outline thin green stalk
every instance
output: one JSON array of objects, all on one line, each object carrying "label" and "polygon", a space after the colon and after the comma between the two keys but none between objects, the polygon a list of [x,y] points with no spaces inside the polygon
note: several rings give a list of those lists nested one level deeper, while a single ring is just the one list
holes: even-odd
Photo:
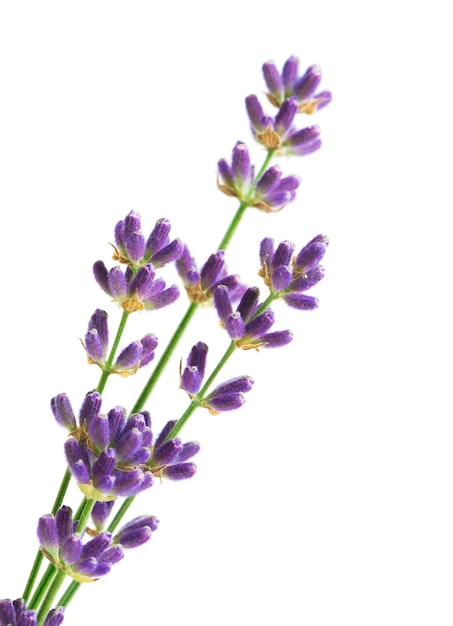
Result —
[{"label": "thin green stalk", "polygon": [[53,602],[60,587],[63,582],[66,575],[63,570],[58,570],[46,595],[44,599],[38,612],[37,619],[37,626],[42,626],[46,618],[48,613],[52,607]]},{"label": "thin green stalk", "polygon": [[31,600],[28,604],[28,609],[35,609],[39,605],[46,590],[51,583],[52,579],[56,572],[56,569],[53,563],[49,563],[47,568],[41,579],[41,580]]},{"label": "thin green stalk", "polygon": [[135,496],[132,496],[125,499],[122,504],[108,528],[108,532],[114,533],[118,525],[131,505],[135,498]]},{"label": "thin green stalk", "polygon": [[68,587],[57,603],[57,606],[62,606],[66,607],[69,603],[82,583],[77,581],[73,580]]},{"label": "thin green stalk", "polygon": [[76,532],[82,535],[85,529],[94,506],[97,500],[93,499],[86,499],[78,521]]},{"label": "thin green stalk", "polygon": [[160,359],[156,366],[132,409],[131,413],[136,413],[140,412],[152,391],[181,337],[198,307],[197,303],[191,302],[179,325],[176,329]]},{"label": "thin green stalk", "polygon": [[129,315],[129,311],[123,310],[122,316],[120,322],[115,339],[113,344],[107,361],[103,369],[101,377],[99,382],[97,388],[98,393],[102,394],[106,384],[108,378],[111,373],[111,367],[122,335]]}]

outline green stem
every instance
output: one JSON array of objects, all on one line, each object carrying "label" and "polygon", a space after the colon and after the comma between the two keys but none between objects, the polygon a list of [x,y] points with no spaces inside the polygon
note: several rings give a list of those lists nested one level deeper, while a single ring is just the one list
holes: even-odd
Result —
[{"label": "green stem", "polygon": [[245,212],[249,205],[246,201],[242,201],[239,206],[225,234],[223,238],[218,247],[218,250],[225,250],[233,236]]},{"label": "green stem", "polygon": [[55,566],[51,563],[49,563],[48,567],[43,575],[39,584],[31,600],[28,604],[28,609],[34,609],[38,606],[41,601],[44,594],[52,579],[56,572]]},{"label": "green stem", "polygon": [[63,570],[58,570],[48,591],[42,603],[37,616],[37,620],[38,626],[42,626],[52,606],[53,602],[60,587],[63,582],[66,575]]},{"label": "green stem", "polygon": [[108,528],[108,532],[114,533],[118,525],[131,505],[135,498],[135,496],[132,496],[125,499],[122,504]]},{"label": "green stem", "polygon": [[192,302],[189,306],[184,316],[176,329],[159,361],[155,367],[151,375],[132,409],[131,413],[137,413],[141,411],[143,407],[171,356],[176,346],[189,323],[198,307],[197,303]]},{"label": "green stem", "polygon": [[95,499],[86,499],[78,521],[76,532],[82,535],[85,530],[87,523],[92,511],[96,501]]},{"label": "green stem", "polygon": [[57,606],[62,606],[66,607],[69,603],[82,583],[77,581],[73,580],[68,587],[57,603]]},{"label": "green stem", "polygon": [[123,310],[122,316],[120,322],[114,342],[111,349],[110,354],[106,363],[103,369],[101,377],[97,387],[98,394],[102,394],[106,384],[108,378],[111,373],[111,367],[122,335],[129,315],[129,311]]}]

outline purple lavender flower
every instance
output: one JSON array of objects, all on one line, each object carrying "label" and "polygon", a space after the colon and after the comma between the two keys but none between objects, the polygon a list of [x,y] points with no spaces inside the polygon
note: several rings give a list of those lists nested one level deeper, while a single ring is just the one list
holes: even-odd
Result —
[{"label": "purple lavender flower", "polygon": [[180,257],[176,262],[176,267],[179,275],[184,285],[190,300],[197,303],[206,303],[212,299],[213,292],[218,284],[224,284],[228,289],[233,300],[239,298],[244,289],[237,275],[229,275],[225,263],[225,255],[224,251],[220,250],[210,256],[199,272],[194,260],[189,251],[188,247],[185,244],[183,251]]},{"label": "purple lavender flower", "polygon": [[71,404],[67,395],[63,393],[51,399],[51,409],[57,422],[69,430],[70,432],[76,429],[77,425],[75,416]]},{"label": "purple lavender flower", "polygon": [[154,351],[158,344],[157,338],[153,334],[148,334],[139,341],[133,342],[121,351],[112,367],[112,371],[119,374],[124,377],[133,374],[146,365],[154,359]]},{"label": "purple lavender flower", "polygon": [[179,296],[179,291],[176,285],[167,288],[163,279],[156,279],[153,264],[142,265],[135,274],[129,266],[123,271],[120,266],[115,266],[108,271],[103,261],[97,261],[93,267],[94,276],[100,287],[120,305],[125,311],[132,312],[140,310],[155,310],[172,304]]},{"label": "purple lavender flower", "polygon": [[[9,600],[0,600],[0,626],[37,626],[37,616],[34,610],[28,610],[23,599],[18,599],[13,601]],[[49,612],[44,622],[44,626],[61,626],[64,616],[64,607],[56,607]]]},{"label": "purple lavender flower", "polygon": [[290,331],[268,332],[274,323],[274,313],[268,308],[259,313],[259,289],[255,287],[247,289],[240,301],[236,311],[234,311],[226,288],[222,284],[214,291],[214,303],[222,325],[226,330],[231,339],[235,342],[236,347],[246,350],[251,349],[258,349],[262,347],[277,347],[285,345],[293,339]]},{"label": "purple lavender flower", "polygon": [[182,243],[177,239],[170,241],[170,222],[164,218],[157,221],[153,230],[146,241],[141,230],[141,218],[137,212],[131,211],[124,220],[119,221],[115,228],[115,252],[113,259],[135,268],[152,263],[154,268],[159,268],[177,259],[182,251]]},{"label": "purple lavender flower", "polygon": [[298,111],[297,98],[292,97],[283,101],[275,118],[266,116],[258,99],[255,95],[251,95],[246,98],[246,106],[254,137],[269,150],[275,150],[281,155],[306,155],[320,148],[321,142],[319,138],[320,128],[316,125],[299,130],[294,129],[293,122]]},{"label": "purple lavender flower", "polygon": [[268,169],[258,181],[255,190],[252,205],[257,208],[266,212],[278,212],[295,199],[296,195],[296,191],[300,184],[300,179],[295,176],[282,177],[282,171],[278,165]]},{"label": "purple lavender flower", "polygon": [[180,386],[188,393],[192,400],[197,400],[200,407],[207,408],[211,414],[215,414],[225,411],[233,410],[239,408],[245,401],[244,394],[252,388],[253,382],[252,378],[248,376],[241,376],[226,382],[220,385],[211,393],[205,397],[197,399],[197,395],[200,390],[204,376],[208,347],[203,342],[198,342],[192,349],[187,360],[187,364],[181,374]]},{"label": "purple lavender flower", "polygon": [[212,415],[227,411],[238,409],[244,404],[245,400],[244,394],[251,390],[254,382],[250,376],[239,376],[220,385],[211,393],[203,399],[202,406],[206,407]]},{"label": "purple lavender flower", "polygon": [[168,438],[176,422],[171,419],[164,427],[156,439],[152,452],[152,456],[148,464],[154,475],[167,478],[171,480],[184,480],[192,477],[196,472],[196,465],[192,462],[187,461],[197,454],[200,448],[198,442],[193,441],[183,444],[179,438]]},{"label": "purple lavender flower", "polygon": [[[239,170],[238,160],[241,165],[245,162],[250,163],[247,149],[244,144],[238,142],[233,150],[232,163],[230,167],[224,159],[219,161],[218,168],[222,183],[218,183],[219,189],[230,196],[234,196],[251,206],[267,212],[274,212],[280,210],[287,204],[295,199],[296,192],[301,180],[295,176],[282,177],[281,167],[275,166],[270,168],[264,172],[253,190],[253,168],[248,164],[248,173],[245,177]],[[240,160],[237,153],[240,152]]]},{"label": "purple lavender flower", "polygon": [[288,241],[282,241],[275,251],[273,238],[263,238],[260,247],[261,268],[259,272],[267,286],[290,306],[300,310],[311,310],[318,307],[318,299],[304,293],[319,282],[324,276],[324,270],[320,263],[325,253],[328,242],[327,236],[319,235],[314,238],[293,258],[294,244]]},{"label": "purple lavender flower", "polygon": [[106,523],[109,517],[115,502],[112,500],[104,502],[97,501],[94,506],[91,514],[91,518],[93,522],[97,532],[103,530]]},{"label": "purple lavender flower", "polygon": [[93,314],[90,319],[87,332],[85,336],[85,344],[84,344],[88,357],[89,363],[95,363],[102,367],[104,366],[107,357],[108,343],[108,316],[107,312],[99,309],[97,309]]},{"label": "purple lavender flower", "polygon": [[[158,344],[156,335],[148,334],[140,340],[133,342],[121,351],[110,371],[125,377],[135,373],[140,368],[149,363],[154,357],[154,351]],[[97,309],[90,319],[87,333],[86,333],[84,346],[87,353],[89,363],[96,364],[103,370],[106,364],[108,347],[108,326],[107,321],[108,317],[107,312]]]},{"label": "purple lavender flower", "polygon": [[142,515],[142,516],[135,518],[121,528],[117,535],[113,538],[115,544],[121,544],[124,549],[129,549],[137,547],[147,542],[151,537],[153,532],[157,529],[159,521],[155,516],[147,515]]},{"label": "purple lavender flower", "polygon": [[277,107],[281,106],[284,100],[294,96],[297,100],[299,113],[311,114],[327,105],[330,101],[332,97],[330,91],[324,91],[315,93],[321,81],[321,68],[317,65],[310,66],[302,76],[299,76],[299,61],[296,57],[292,56],[285,62],[281,74],[277,69],[275,65],[272,61],[265,63],[262,68],[265,81],[269,91],[266,95],[271,103]]},{"label": "purple lavender flower", "polygon": [[109,572],[114,564],[120,561],[124,555],[122,547],[114,544],[111,533],[102,531],[83,544],[83,537],[76,530],[77,523],[73,521],[71,508],[63,505],[55,515],[47,514],[39,519],[37,532],[42,551],[46,556],[56,567],[64,570],[67,575],[80,582],[87,582],[95,580]]},{"label": "purple lavender flower", "polygon": [[201,387],[205,372],[206,358],[208,350],[208,346],[201,342],[199,342],[193,346],[187,360],[187,364],[181,374],[180,386],[190,395],[194,395],[197,394]]},{"label": "purple lavender flower", "polygon": [[65,453],[69,468],[86,497],[102,501],[112,500],[119,496],[130,497],[150,487],[153,481],[152,475],[146,464],[150,456],[150,446],[152,441],[151,420],[148,412],[144,411],[127,418],[125,408],[117,407],[110,410],[107,415],[101,414],[101,398],[97,392],[90,392],[85,398],[80,411],[79,426],[65,443]]},{"label": "purple lavender flower", "polygon": [[238,141],[233,149],[231,165],[223,158],[218,163],[218,172],[223,182],[218,184],[219,189],[227,195],[236,197],[242,200],[246,199],[254,180],[254,169],[250,162],[250,156],[247,146],[243,143]]}]

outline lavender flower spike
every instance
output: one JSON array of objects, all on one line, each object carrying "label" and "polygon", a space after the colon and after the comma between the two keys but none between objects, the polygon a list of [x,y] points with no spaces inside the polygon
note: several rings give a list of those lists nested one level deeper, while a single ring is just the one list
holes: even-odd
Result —
[{"label": "lavender flower spike", "polygon": [[161,279],[155,279],[155,271],[151,264],[142,265],[135,275],[129,268],[124,273],[119,265],[108,270],[102,261],[97,261],[93,267],[94,276],[101,288],[127,312],[131,312],[143,310],[155,310],[172,304],[179,296],[179,291],[176,285],[166,288],[165,282]]},{"label": "lavender flower spike", "polygon": [[179,275],[182,280],[190,300],[197,303],[202,304],[208,303],[212,298],[214,290],[219,284],[224,284],[228,289],[231,297],[234,301],[241,296],[244,290],[238,276],[228,274],[225,262],[225,255],[224,251],[220,250],[210,256],[199,272],[192,256],[190,254],[188,247],[184,246],[183,253],[176,263],[176,267]]},{"label": "lavender flower spike", "polygon": [[168,421],[156,439],[151,458],[148,464],[154,475],[167,478],[171,480],[184,480],[192,477],[196,472],[196,464],[187,461],[197,454],[200,448],[199,443],[194,441],[183,444],[178,438],[168,439],[170,433],[175,424],[175,421]]},{"label": "lavender flower spike", "polygon": [[[57,512],[55,516],[49,514],[40,518],[38,525],[38,536],[42,551],[49,560],[58,568],[63,570],[69,576],[79,582],[89,582],[95,580],[109,572],[112,566],[124,557],[122,546],[113,544],[111,533],[101,532],[83,544],[83,537],[75,531],[76,524],[72,518],[72,510],[66,506],[62,506]],[[47,527],[53,527],[56,532],[49,534]]]},{"label": "lavender flower spike", "polygon": [[65,453],[69,468],[85,496],[103,502],[115,499],[120,496],[133,496],[151,486],[153,482],[152,474],[146,464],[150,456],[150,448],[152,437],[150,416],[146,411],[127,417],[125,409],[117,406],[106,415],[100,413],[100,396],[96,391],[86,395],[80,412],[79,427],[64,444]]},{"label": "lavender flower spike", "polygon": [[293,96],[297,98],[299,113],[311,114],[327,105],[330,101],[332,96],[329,91],[316,92],[322,78],[321,68],[317,65],[310,66],[302,76],[299,76],[299,61],[296,57],[292,56],[285,62],[281,75],[273,62],[268,62],[263,65],[263,76],[269,91],[266,95],[271,103],[276,107],[280,107],[284,100]]},{"label": "lavender flower spike", "polygon": [[256,140],[269,150],[275,151],[280,155],[306,155],[320,148],[321,142],[319,138],[320,130],[317,125],[300,130],[295,129],[293,122],[298,110],[297,97],[291,97],[283,101],[275,118],[265,116],[256,96],[252,94],[246,98],[246,106],[249,116],[253,133]]},{"label": "lavender flower spike", "polygon": [[182,250],[182,243],[178,240],[169,241],[170,222],[165,219],[159,220],[146,241],[141,229],[141,218],[137,212],[131,211],[124,220],[119,221],[115,228],[115,252],[113,259],[135,268],[151,263],[155,268],[163,266],[177,259]]},{"label": "lavender flower spike", "polygon": [[214,293],[214,303],[221,322],[230,337],[235,343],[236,347],[244,350],[253,349],[257,350],[261,347],[277,347],[290,342],[293,335],[288,331],[282,331],[281,341],[275,341],[275,333],[268,333],[274,322],[274,314],[269,308],[257,315],[259,292],[257,287],[247,289],[240,301],[236,311],[232,312],[232,308],[227,291],[221,284]]},{"label": "lavender flower spike", "polygon": [[322,235],[318,235],[309,242],[295,257],[291,259],[295,244],[287,241],[281,242],[275,252],[273,239],[269,238],[263,239],[260,246],[260,254],[261,266],[259,274],[271,291],[293,308],[301,310],[312,310],[318,307],[318,299],[304,293],[319,282],[324,276],[324,269],[320,264],[328,244],[328,238]]},{"label": "lavender flower spike", "polygon": [[[0,626],[37,626],[37,616],[34,610],[28,610],[23,599],[18,599],[13,601],[9,600],[0,600]],[[64,616],[64,607],[57,607],[49,611],[43,626],[61,626]]]}]

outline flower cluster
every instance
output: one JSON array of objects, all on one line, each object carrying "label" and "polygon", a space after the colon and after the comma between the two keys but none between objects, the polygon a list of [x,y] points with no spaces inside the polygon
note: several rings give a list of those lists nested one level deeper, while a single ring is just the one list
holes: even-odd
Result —
[{"label": "flower cluster", "polygon": [[179,297],[179,289],[174,285],[166,289],[165,281],[161,278],[156,278],[155,270],[179,258],[182,252],[183,243],[176,239],[171,242],[169,238],[170,226],[169,221],[165,219],[159,220],[146,241],[141,231],[141,219],[138,213],[131,211],[125,219],[117,223],[115,230],[115,239],[116,243],[113,259],[127,265],[126,271],[122,270],[120,266],[115,266],[108,270],[103,261],[97,261],[93,267],[94,276],[103,290],[126,311],[131,312],[139,310],[153,310],[161,308],[173,303]]},{"label": "flower cluster", "polygon": [[[188,460],[187,451],[190,447],[192,457],[200,447],[192,443],[183,445],[179,439],[165,440],[170,431],[165,427],[153,445],[150,414],[146,411],[128,416],[124,407],[114,407],[105,415],[101,413],[101,395],[97,392],[89,392],[85,398],[80,411],[78,426],[67,394],[61,394],[52,399],[51,407],[57,422],[67,428],[72,436],[64,443],[65,453],[69,468],[85,496],[100,501],[107,501],[122,497],[132,497],[153,485],[153,474],[174,479],[189,478],[197,470],[193,463],[171,470],[171,466],[184,464]],[[166,452],[163,456],[161,448],[165,441],[166,447],[173,446],[173,454],[170,459]]]},{"label": "flower cluster", "polygon": [[327,105],[331,100],[331,92],[325,91],[315,93],[321,81],[321,68],[317,65],[310,66],[302,76],[299,76],[299,61],[295,56],[291,56],[285,63],[281,73],[278,70],[273,62],[268,62],[263,65],[263,75],[267,86],[269,90],[267,96],[270,102],[276,107],[280,107],[286,99],[293,97],[297,99],[299,113],[311,114]]},{"label": "flower cluster", "polygon": [[136,273],[128,266],[124,272],[119,265],[108,270],[102,261],[97,261],[93,267],[94,276],[103,290],[126,311],[130,313],[141,310],[155,310],[172,304],[179,296],[179,290],[175,284],[167,289],[164,279],[156,279],[153,264],[142,265]]},{"label": "flower cluster", "polygon": [[277,150],[280,154],[290,156],[301,156],[309,154],[320,148],[321,144],[319,126],[315,125],[298,130],[294,128],[293,123],[299,108],[297,97],[291,97],[283,102],[274,118],[265,114],[263,109],[256,95],[249,95],[246,100],[247,112],[250,120],[252,131],[257,141],[269,150]]},{"label": "flower cluster", "polygon": [[213,292],[217,285],[222,284],[228,288],[231,298],[234,300],[238,299],[243,292],[244,288],[240,281],[239,276],[235,274],[229,274],[225,262],[225,252],[220,250],[213,254],[211,254],[206,262],[199,271],[192,256],[189,251],[188,247],[184,245],[182,253],[176,263],[176,267],[179,275],[184,285],[190,300],[199,304],[206,303],[212,299]]},{"label": "flower cluster", "polygon": [[84,543],[84,535],[77,532],[77,521],[73,520],[72,508],[63,505],[55,515],[49,514],[43,515],[38,521],[38,533],[41,549],[48,559],[59,569],[64,570],[67,575],[79,582],[88,582],[93,581],[109,573],[113,566],[124,557],[124,550],[140,546],[151,538],[151,533],[157,529],[158,521],[154,516],[142,516],[133,520],[127,524],[113,537],[111,533],[106,531],[100,532]]},{"label": "flower cluster", "polygon": [[295,247],[291,241],[282,241],[275,251],[273,238],[263,238],[260,247],[261,268],[258,274],[263,277],[265,283],[276,296],[284,300],[289,306],[301,310],[311,310],[318,307],[318,299],[304,293],[319,282],[324,276],[324,269],[320,264],[328,244],[328,238],[322,235],[318,235],[305,245],[295,257],[293,255]]},{"label": "flower cluster", "polygon": [[135,268],[151,263],[155,269],[160,268],[169,263],[176,260],[181,255],[183,244],[179,239],[170,240],[170,232],[171,228],[169,220],[164,218],[157,221],[154,228],[146,240],[141,230],[141,217],[137,212],[131,211],[124,220],[119,221],[115,228],[115,251],[113,259]]},{"label": "flower cluster", "polygon": [[162,477],[177,481],[191,478],[196,472],[196,466],[190,459],[198,453],[200,446],[198,442],[193,441],[183,444],[179,438],[172,438],[171,433],[176,424],[176,420],[169,420],[157,438],[154,444],[151,457],[148,464],[153,474]]},{"label": "flower cluster", "polygon": [[250,162],[249,149],[241,142],[237,142],[232,153],[231,165],[223,158],[218,163],[218,170],[222,182],[218,181],[218,188],[227,195],[236,197],[250,206],[266,212],[274,212],[278,211],[295,199],[296,192],[301,180],[295,176],[283,177],[281,169],[278,165],[268,168],[254,186],[254,169]]},{"label": "flower cluster", "polygon": [[[250,376],[240,376],[233,379],[229,380],[218,386],[210,393],[206,396],[198,400],[200,406],[208,409],[211,414],[216,414],[225,411],[234,410],[240,407],[245,402],[244,394],[252,389],[254,381]],[[191,398],[195,398],[200,390],[204,376],[208,346],[202,342],[198,342],[192,349],[187,360],[186,366],[181,373],[180,382],[180,386],[188,393]]]},{"label": "flower cluster", "polygon": [[[37,616],[35,610],[28,610],[23,599],[18,599],[13,601],[9,600],[0,600],[0,626],[37,626]],[[44,622],[44,626],[60,626],[64,618],[64,607],[56,607],[49,612]]]},{"label": "flower cluster", "polygon": [[[152,361],[154,357],[154,352],[158,344],[157,336],[151,334],[147,334],[140,340],[134,341],[122,350],[111,367],[109,371],[125,376],[132,374]],[[93,314],[90,319],[87,332],[85,338],[84,346],[87,353],[89,363],[97,364],[102,369],[106,367],[107,356],[109,344],[108,329],[108,325],[107,321],[108,315],[106,311],[98,309]]]},{"label": "flower cluster", "polygon": [[246,350],[254,348],[267,347],[278,347],[288,344],[292,339],[292,334],[289,330],[269,332],[274,323],[275,318],[271,309],[267,307],[261,313],[259,302],[259,289],[255,287],[248,288],[241,299],[235,311],[233,310],[231,301],[227,289],[221,285],[216,288],[214,295],[214,302],[221,324],[226,330],[229,336],[235,343],[236,347]]}]

